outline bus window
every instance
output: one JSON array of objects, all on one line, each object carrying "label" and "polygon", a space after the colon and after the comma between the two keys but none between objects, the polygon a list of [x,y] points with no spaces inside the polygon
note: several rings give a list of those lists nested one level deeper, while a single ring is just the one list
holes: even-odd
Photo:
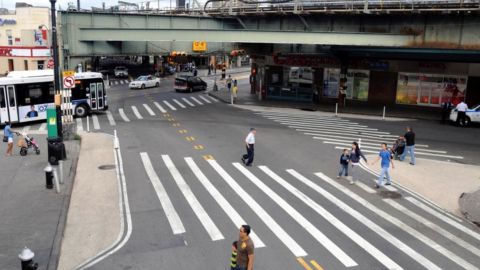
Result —
[{"label": "bus window", "polygon": [[54,100],[54,94],[53,83],[49,82],[43,82],[45,83],[27,84],[21,84],[17,85],[17,98],[19,106],[27,106],[33,104],[39,104],[52,103]]},{"label": "bus window", "polygon": [[0,87],[0,108],[5,108],[6,106],[5,102],[4,89],[3,87]]},{"label": "bus window", "polygon": [[15,107],[16,105],[15,98],[14,87],[10,86],[6,88],[8,89],[9,102],[9,107]]}]

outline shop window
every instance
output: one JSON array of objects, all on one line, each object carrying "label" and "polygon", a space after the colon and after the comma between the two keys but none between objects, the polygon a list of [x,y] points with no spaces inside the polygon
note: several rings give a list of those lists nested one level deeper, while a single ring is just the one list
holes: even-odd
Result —
[{"label": "shop window", "polygon": [[28,60],[24,60],[24,70],[28,70]]},{"label": "shop window", "polygon": [[14,60],[12,59],[8,59],[8,70],[10,71],[14,71]]},{"label": "shop window", "polygon": [[13,45],[13,41],[12,30],[6,30],[7,42],[8,45],[11,46]]},{"label": "shop window", "polygon": [[37,69],[39,70],[43,70],[44,68],[45,62],[44,60],[41,60],[37,61]]},{"label": "shop window", "polygon": [[[347,99],[360,100],[364,101],[368,100],[369,81],[369,70],[347,70],[347,80],[346,84],[347,88]],[[323,95],[324,97],[337,98],[338,96],[340,76],[340,69],[330,68],[325,68],[324,71],[324,80]]]}]

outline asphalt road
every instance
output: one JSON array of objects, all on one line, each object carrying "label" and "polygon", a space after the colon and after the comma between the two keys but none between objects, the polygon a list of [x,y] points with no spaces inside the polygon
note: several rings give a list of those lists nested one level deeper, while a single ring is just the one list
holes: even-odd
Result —
[{"label": "asphalt road", "polygon": [[[90,129],[95,132],[118,133],[123,160],[132,224],[132,232],[127,242],[118,250],[89,269],[228,269],[231,242],[238,238],[239,225],[246,222],[251,225],[255,234],[256,256],[255,269],[363,269],[480,269],[480,231],[466,222],[450,216],[406,192],[392,188],[372,193],[373,176],[360,169],[355,173],[361,184],[351,185],[344,179],[336,180],[340,148],[351,141],[349,136],[364,136],[364,150],[377,151],[375,143],[395,134],[402,134],[405,125],[414,125],[425,158],[431,158],[478,164],[480,145],[473,139],[478,137],[478,130],[459,130],[452,127],[416,122],[384,122],[361,119],[338,119],[330,117],[312,117],[287,113],[264,113],[236,108],[212,99],[203,93],[177,93],[172,90],[173,80],[162,80],[162,87],[143,90],[128,90],[125,84],[113,85],[109,92],[110,113],[94,115],[90,120]],[[254,167],[244,167],[239,158],[245,152],[244,139],[250,127],[255,127],[257,132]],[[356,130],[364,130],[362,134],[350,134],[352,126]],[[86,119],[81,119],[82,129],[86,128]],[[453,134],[461,134],[459,143]]]}]

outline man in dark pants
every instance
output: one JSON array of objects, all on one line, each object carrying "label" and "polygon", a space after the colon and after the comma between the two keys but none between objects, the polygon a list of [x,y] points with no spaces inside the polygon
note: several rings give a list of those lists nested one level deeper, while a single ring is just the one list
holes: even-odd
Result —
[{"label": "man in dark pants", "polygon": [[465,101],[461,101],[456,107],[457,111],[457,124],[463,126],[461,127],[466,127],[466,112],[468,109],[468,107],[466,103],[463,102]]},{"label": "man in dark pants", "polygon": [[451,110],[452,104],[449,99],[448,101],[442,103],[442,112],[441,123],[445,124],[449,116]]},{"label": "man in dark pants", "polygon": [[243,155],[242,160],[243,163],[247,166],[251,166],[252,161],[253,163],[254,155],[254,149],[256,130],[253,128],[251,128],[250,131],[245,140],[246,146],[247,154]]}]

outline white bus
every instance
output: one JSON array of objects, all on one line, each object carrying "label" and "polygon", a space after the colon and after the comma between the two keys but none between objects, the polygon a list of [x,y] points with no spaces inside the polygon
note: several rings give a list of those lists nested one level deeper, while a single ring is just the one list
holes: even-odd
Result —
[{"label": "white bus", "polygon": [[[53,70],[36,70],[34,71],[14,71],[9,73],[7,77],[0,78],[0,121],[2,124],[6,121],[13,123],[19,123],[46,119],[46,110],[48,106],[54,104],[54,95],[55,93],[53,83],[54,77]],[[75,73],[75,88],[72,88],[72,101],[74,114],[79,117],[84,117],[90,112],[108,109],[106,91],[104,81],[101,73],[91,72]]]}]

